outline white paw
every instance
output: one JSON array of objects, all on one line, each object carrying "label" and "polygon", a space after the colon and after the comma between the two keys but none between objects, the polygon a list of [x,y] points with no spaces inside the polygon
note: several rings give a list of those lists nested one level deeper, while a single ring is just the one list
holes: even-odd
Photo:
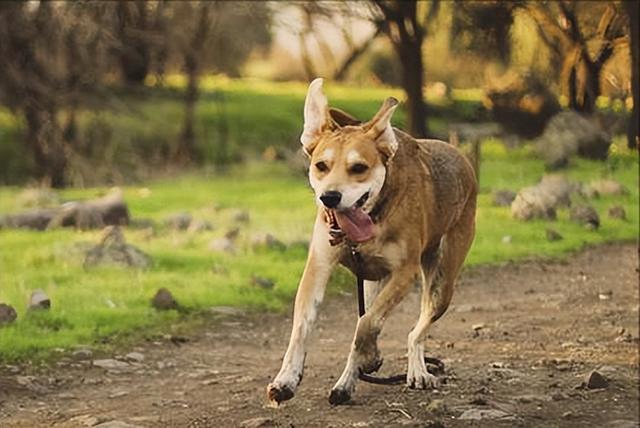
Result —
[{"label": "white paw", "polygon": [[440,385],[440,381],[435,375],[431,374],[426,370],[426,366],[423,364],[410,365],[407,374],[407,387],[414,389],[436,389]]}]

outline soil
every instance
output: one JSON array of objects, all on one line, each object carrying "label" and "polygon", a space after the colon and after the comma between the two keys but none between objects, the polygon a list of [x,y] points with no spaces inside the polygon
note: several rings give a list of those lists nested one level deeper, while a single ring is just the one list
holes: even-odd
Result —
[{"label": "soil", "polygon": [[[202,327],[183,336],[168,335],[122,351],[124,355],[96,356],[86,349],[59,360],[56,366],[33,373],[22,367],[5,367],[0,370],[0,427],[81,426],[124,427],[128,426],[225,427],[240,426],[351,427],[406,426],[436,427],[499,426],[546,427],[637,427],[639,419],[638,335],[639,303],[637,245],[607,245],[586,250],[562,262],[533,261],[468,269],[462,274],[451,309],[432,328],[426,343],[427,354],[441,359],[446,367],[440,389],[428,391],[359,383],[351,403],[333,408],[327,401],[329,390],[342,371],[351,342],[357,312],[355,295],[333,295],[324,302],[308,351],[305,376],[293,399],[276,408],[266,405],[265,386],[278,371],[291,326],[291,317],[274,314],[245,314],[219,308]],[[382,375],[401,373],[406,367],[406,336],[417,316],[419,302],[417,290],[391,315],[379,340],[384,360]],[[587,374],[596,369],[605,379],[606,388],[592,389],[581,386]],[[603,386],[602,379],[594,376],[595,386]]]}]

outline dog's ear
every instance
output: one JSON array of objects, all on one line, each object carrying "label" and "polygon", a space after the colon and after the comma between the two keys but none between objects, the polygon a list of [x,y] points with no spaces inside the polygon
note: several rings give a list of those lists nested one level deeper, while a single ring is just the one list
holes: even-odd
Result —
[{"label": "dog's ear", "polygon": [[304,125],[303,132],[300,138],[304,151],[310,156],[317,142],[317,138],[321,132],[330,127],[332,121],[329,114],[328,101],[322,90],[323,78],[316,78],[309,86],[304,106]]},{"label": "dog's ear", "polygon": [[372,119],[364,125],[365,132],[371,139],[375,141],[378,149],[385,157],[387,161],[393,157],[398,147],[398,142],[392,128],[390,120],[398,104],[398,100],[392,97],[388,97],[384,102],[380,109]]}]

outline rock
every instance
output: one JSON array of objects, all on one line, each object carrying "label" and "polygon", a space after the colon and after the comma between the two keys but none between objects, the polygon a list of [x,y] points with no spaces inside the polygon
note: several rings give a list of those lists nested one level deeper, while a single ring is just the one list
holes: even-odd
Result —
[{"label": "rock", "polygon": [[109,225],[114,226],[127,225],[130,219],[127,205],[123,198],[122,191],[117,188],[113,188],[106,196],[88,201],[74,201],[63,204],[47,226],[47,228],[66,227],[75,227],[82,230],[97,228],[102,228]]},{"label": "rock", "polygon": [[231,239],[225,238],[218,238],[211,241],[208,246],[209,250],[217,252],[234,253],[236,252],[235,244]]},{"label": "rock", "polygon": [[574,111],[565,111],[559,113],[552,118],[547,125],[542,136],[538,140],[536,144],[537,150],[545,160],[546,166],[551,169],[563,168],[567,166],[570,158],[576,154],[591,159],[606,160],[611,142],[610,137],[604,132],[593,118],[582,115]]},{"label": "rock", "polygon": [[87,360],[92,358],[93,354],[92,350],[88,348],[81,348],[76,350],[72,353],[72,357],[76,360]]},{"label": "rock", "polygon": [[48,209],[37,209],[17,214],[4,216],[0,220],[0,227],[15,228],[20,228],[38,230],[45,230],[59,211],[56,209]]},{"label": "rock", "polygon": [[109,370],[119,370],[131,368],[129,364],[125,362],[113,359],[99,359],[97,360],[93,360],[92,364],[94,366]]},{"label": "rock", "polygon": [[507,413],[503,411],[495,409],[479,408],[472,408],[463,412],[457,419],[464,420],[488,420],[492,419],[503,420],[511,420],[515,419],[514,416]]},{"label": "rock", "polygon": [[252,247],[256,249],[263,247],[270,249],[279,250],[281,251],[286,249],[286,245],[271,234],[267,233],[262,235],[258,235],[254,237]]},{"label": "rock", "polygon": [[13,307],[9,305],[4,303],[0,303],[0,326],[6,325],[14,322],[17,317],[17,313]]},{"label": "rock", "polygon": [[629,192],[622,184],[615,180],[611,179],[603,179],[590,182],[589,186],[597,192],[601,196],[618,196],[628,194]]},{"label": "rock", "polygon": [[610,208],[609,208],[608,212],[608,216],[615,219],[626,220],[626,212],[624,208],[620,205],[617,205]]},{"label": "rock", "polygon": [[240,228],[236,227],[227,231],[224,236],[227,239],[231,241],[235,241],[238,237],[240,232]]},{"label": "rock", "polygon": [[28,188],[19,193],[17,197],[17,205],[26,208],[42,208],[53,207],[59,205],[60,201],[57,193],[51,189],[47,188]]},{"label": "rock", "polygon": [[121,231],[118,226],[109,226],[104,229],[102,238],[100,244],[90,249],[86,253],[84,263],[85,268],[97,266],[110,266],[129,267],[143,269],[150,267],[152,263],[151,258],[139,249],[131,245],[127,244]]},{"label": "rock", "polygon": [[164,218],[164,224],[169,228],[175,230],[187,230],[191,223],[193,218],[188,212],[181,212],[179,213],[175,213],[168,216]]},{"label": "rock", "polygon": [[165,288],[160,288],[153,297],[151,302],[153,307],[159,310],[169,310],[178,309],[178,304],[169,290]]},{"label": "rock", "polygon": [[257,417],[255,418],[247,419],[239,423],[240,428],[251,428],[270,427],[275,426],[273,419],[266,417]]},{"label": "rock", "polygon": [[521,189],[511,205],[511,211],[514,218],[521,220],[529,220],[539,218],[552,220],[556,218],[556,209],[562,207],[567,207],[571,205],[571,201],[570,197],[571,193],[576,191],[576,185],[568,181],[565,177],[558,175],[545,175],[538,184]]},{"label": "rock", "polygon": [[603,389],[608,387],[608,382],[597,370],[593,370],[584,377],[583,386],[589,389]]},{"label": "rock", "polygon": [[51,302],[49,298],[43,290],[39,289],[32,292],[31,296],[29,301],[28,310],[48,310],[51,306]]},{"label": "rock", "polygon": [[198,232],[213,230],[213,226],[208,221],[200,219],[193,219],[189,224],[187,231],[189,233],[200,233]]},{"label": "rock", "polygon": [[492,205],[497,206],[503,207],[510,206],[516,196],[516,192],[506,189],[502,189],[492,192]]},{"label": "rock", "polygon": [[241,223],[249,223],[250,219],[250,216],[248,211],[244,210],[238,210],[233,217],[234,221]]},{"label": "rock", "polygon": [[473,324],[472,326],[472,330],[477,331],[484,329],[487,326],[483,323],[479,323],[477,324]]},{"label": "rock", "polygon": [[600,291],[598,294],[598,298],[601,300],[611,300],[613,293],[611,290],[608,290],[604,291]]},{"label": "rock", "polygon": [[578,205],[580,206],[573,207],[570,212],[570,220],[582,224],[586,227],[590,229],[594,230],[598,228],[600,224],[599,216],[596,210],[592,206],[588,205]]},{"label": "rock", "polygon": [[269,290],[274,288],[275,283],[273,280],[266,278],[253,275],[251,279],[251,284],[254,286],[260,287],[260,288]]},{"label": "rock", "polygon": [[206,310],[211,313],[216,315],[231,316],[240,316],[245,314],[244,311],[238,308],[225,306],[214,306],[216,307],[211,307]]},{"label": "rock", "polygon": [[142,428],[141,426],[137,425],[130,424],[122,421],[113,420],[113,421],[104,422],[94,426],[94,428]]},{"label": "rock", "polygon": [[547,240],[551,242],[558,241],[563,239],[563,236],[558,232],[554,229],[550,228],[546,228],[546,236]]},{"label": "rock", "polygon": [[448,408],[445,403],[446,402],[442,399],[432,399],[428,404],[425,409],[430,413],[439,414],[443,414],[448,412]]},{"label": "rock", "polygon": [[124,357],[127,361],[137,362],[141,362],[145,360],[145,358],[144,354],[137,352],[129,352],[131,353],[127,353]]}]

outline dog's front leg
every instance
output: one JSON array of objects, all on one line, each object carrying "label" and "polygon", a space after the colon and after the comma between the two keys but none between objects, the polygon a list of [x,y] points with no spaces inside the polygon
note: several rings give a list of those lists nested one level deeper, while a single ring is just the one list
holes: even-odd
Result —
[{"label": "dog's front leg", "polygon": [[317,313],[318,308],[323,299],[325,288],[336,260],[337,252],[329,243],[328,232],[323,218],[318,216],[315,223],[313,236],[306,265],[297,292],[294,306],[293,325],[289,345],[283,360],[282,366],[277,376],[267,387],[267,393],[268,399],[276,404],[292,398],[298,385],[302,378],[304,365],[306,340],[310,332]]},{"label": "dog's front leg", "polygon": [[376,341],[385,320],[389,313],[406,295],[415,283],[420,280],[418,263],[412,264],[408,263],[398,270],[393,272],[388,282],[373,302],[369,310],[358,321],[354,338],[346,366],[340,378],[331,391],[329,398],[329,402],[334,405],[342,404],[349,401],[354,390],[359,372],[364,370],[372,361],[378,358]]}]

